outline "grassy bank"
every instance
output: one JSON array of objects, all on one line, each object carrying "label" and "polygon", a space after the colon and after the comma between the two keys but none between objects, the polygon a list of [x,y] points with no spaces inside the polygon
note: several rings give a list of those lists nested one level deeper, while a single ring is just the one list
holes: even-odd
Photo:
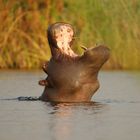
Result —
[{"label": "grassy bank", "polygon": [[111,58],[105,66],[106,69],[140,69],[140,6],[140,0],[98,0],[56,0],[55,1],[49,0],[40,0],[36,1],[30,0],[2,0],[0,3],[0,62],[0,68],[39,68],[44,61],[50,58],[50,52],[47,41],[46,36],[46,30],[49,24],[58,21],[64,21],[73,24],[76,30],[76,34],[74,48],[78,53],[83,53],[79,46],[83,45],[87,47],[93,46],[97,43],[102,43],[106,44],[110,47],[111,51]]}]

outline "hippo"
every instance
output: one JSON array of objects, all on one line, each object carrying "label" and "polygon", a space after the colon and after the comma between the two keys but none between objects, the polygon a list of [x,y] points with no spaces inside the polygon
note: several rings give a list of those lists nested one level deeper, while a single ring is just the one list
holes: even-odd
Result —
[{"label": "hippo", "polygon": [[71,24],[61,22],[57,22],[49,26],[47,32],[47,36],[52,56],[49,61],[44,64],[42,68],[47,75],[45,79],[39,81],[39,85],[45,86],[44,90],[41,96],[40,95],[40,100],[44,101],[59,102],[89,102],[94,94],[99,88],[100,85],[98,79],[98,75],[99,71],[105,62],[109,59],[110,53],[110,52],[109,48],[104,45],[99,45],[90,48],[82,47],[84,49],[84,53],[81,55],[76,54],[72,49],[72,45],[74,38],[74,30]]}]

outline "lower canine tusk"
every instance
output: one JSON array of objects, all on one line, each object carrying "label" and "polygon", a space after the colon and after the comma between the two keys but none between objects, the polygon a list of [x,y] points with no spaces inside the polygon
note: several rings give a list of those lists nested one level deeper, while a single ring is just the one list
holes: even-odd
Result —
[{"label": "lower canine tusk", "polygon": [[87,50],[87,48],[85,46],[81,45],[80,46],[83,50]]}]

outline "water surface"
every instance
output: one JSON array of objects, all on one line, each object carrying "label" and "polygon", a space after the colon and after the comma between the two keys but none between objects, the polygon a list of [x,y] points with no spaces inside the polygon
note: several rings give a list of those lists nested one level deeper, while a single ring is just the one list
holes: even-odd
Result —
[{"label": "water surface", "polygon": [[[95,102],[87,103],[71,104],[65,103],[55,104],[39,101],[29,101],[7,100],[0,100],[0,140],[29,140],[27,139],[36,140],[100,140],[140,140],[140,72],[125,72],[115,71],[113,72],[101,72],[99,76],[101,86],[96,94],[91,100]],[[39,71],[0,71],[0,99],[9,99],[14,98],[20,96],[40,96],[43,90],[43,87],[38,86],[38,80],[42,79],[45,75]]]}]

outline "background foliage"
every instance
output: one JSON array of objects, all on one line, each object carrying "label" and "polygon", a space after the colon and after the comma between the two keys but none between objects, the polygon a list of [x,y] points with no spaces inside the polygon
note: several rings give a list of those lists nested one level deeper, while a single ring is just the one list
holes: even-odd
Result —
[{"label": "background foliage", "polygon": [[140,0],[77,0],[36,0],[38,1],[30,0],[0,0],[0,68],[40,68],[42,63],[46,60],[50,58],[50,52],[46,36],[46,30],[49,24],[60,21],[71,23],[75,28],[76,33],[75,38],[74,50],[81,55],[82,52],[81,45],[88,47],[94,46],[101,43],[108,45],[111,50],[111,57],[107,64],[106,64],[104,68],[109,69],[140,69]]}]

